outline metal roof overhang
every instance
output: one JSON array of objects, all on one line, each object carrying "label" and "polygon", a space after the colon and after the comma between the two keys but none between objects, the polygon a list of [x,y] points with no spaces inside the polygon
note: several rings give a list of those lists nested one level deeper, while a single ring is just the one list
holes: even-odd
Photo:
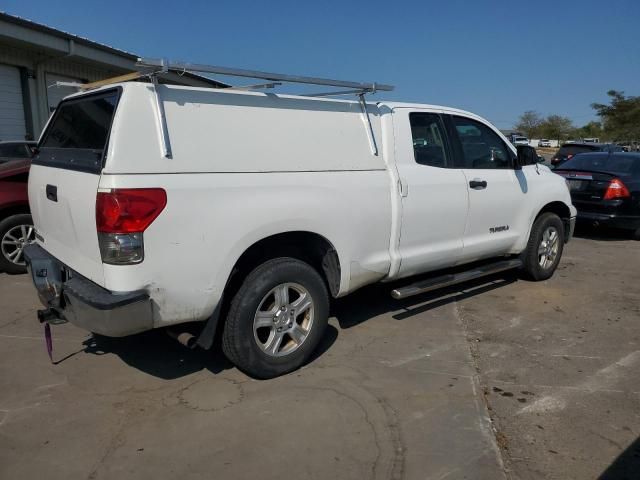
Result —
[{"label": "metal roof overhang", "polygon": [[[42,60],[67,57],[74,60],[123,73],[131,72],[136,70],[135,64],[139,56],[74,35],[34,22],[0,12],[0,42],[14,45],[19,48],[35,52],[43,56]],[[227,87],[228,85],[205,77],[187,72],[180,75],[169,71],[164,77],[165,81],[182,85],[189,85],[207,87]]]}]

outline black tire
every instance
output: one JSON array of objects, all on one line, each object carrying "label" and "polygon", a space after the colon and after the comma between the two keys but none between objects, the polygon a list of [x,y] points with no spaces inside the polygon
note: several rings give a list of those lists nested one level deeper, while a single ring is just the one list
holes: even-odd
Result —
[{"label": "black tire", "polygon": [[639,228],[633,232],[632,238],[636,240],[640,240],[640,228]]},{"label": "black tire", "polygon": [[[329,310],[328,292],[324,281],[317,271],[306,263],[293,258],[285,257],[267,261],[253,270],[246,278],[232,300],[224,327],[222,339],[223,352],[230,361],[245,373],[255,378],[265,379],[279,376],[297,369],[304,364],[320,342],[327,325]],[[294,348],[290,353],[277,352],[278,357],[267,353],[262,349],[268,341],[261,345],[258,332],[254,334],[254,318],[259,310],[268,313],[261,309],[275,288],[285,284],[299,285],[307,291],[313,303],[309,315],[302,319],[312,319],[305,338],[298,344],[285,333],[282,342]],[[261,333],[269,327],[269,335],[276,335],[274,326],[262,327]],[[276,320],[278,300],[274,297],[274,305]]]},{"label": "black tire", "polygon": [[[527,246],[523,256],[523,270],[530,279],[536,281],[546,280],[552,276],[556,269],[562,256],[564,244],[564,225],[559,216],[551,212],[547,212],[539,216],[535,221],[532,228]],[[541,260],[539,252],[539,248],[543,248],[543,236],[548,229],[554,229],[557,233],[557,252],[551,262],[547,265],[541,265]]]},{"label": "black tire", "polygon": [[[3,245],[3,240],[10,240],[6,236],[11,230],[22,225],[33,227],[33,221],[31,215],[27,214],[17,214],[8,217],[0,221],[0,271],[12,274],[18,274],[27,272],[26,265],[21,265],[14,262],[6,256],[14,251],[13,246]],[[20,254],[20,259],[23,263],[24,261],[22,254]],[[31,236],[33,238],[33,232]]]}]

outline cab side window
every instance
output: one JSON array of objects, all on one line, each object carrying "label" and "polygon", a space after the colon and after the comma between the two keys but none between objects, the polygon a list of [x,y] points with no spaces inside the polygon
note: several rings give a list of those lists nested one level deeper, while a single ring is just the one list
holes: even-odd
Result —
[{"label": "cab side window", "polygon": [[458,159],[458,168],[471,169],[503,169],[512,168],[513,157],[512,153],[501,139],[494,131],[484,124],[468,118],[453,116],[453,123],[459,139],[462,152],[462,158]]},{"label": "cab side window", "polygon": [[409,114],[412,136],[414,155],[416,163],[429,166],[443,168],[450,166],[444,125],[440,114],[415,112]]}]

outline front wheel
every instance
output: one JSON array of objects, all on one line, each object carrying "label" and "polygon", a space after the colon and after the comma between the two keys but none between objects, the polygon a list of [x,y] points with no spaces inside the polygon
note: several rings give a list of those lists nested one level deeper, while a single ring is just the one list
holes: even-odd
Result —
[{"label": "front wheel", "polygon": [[232,300],[223,333],[223,350],[228,359],[244,372],[255,378],[272,378],[292,371],[303,365],[321,340],[328,321],[329,301],[325,283],[316,270],[306,263],[296,259],[285,257],[267,261],[249,274]]},{"label": "front wheel", "polygon": [[562,255],[564,244],[564,225],[561,219],[554,213],[548,212],[539,216],[534,222],[526,249],[523,256],[523,269],[527,276],[536,281],[545,280],[551,277],[555,271]]}]

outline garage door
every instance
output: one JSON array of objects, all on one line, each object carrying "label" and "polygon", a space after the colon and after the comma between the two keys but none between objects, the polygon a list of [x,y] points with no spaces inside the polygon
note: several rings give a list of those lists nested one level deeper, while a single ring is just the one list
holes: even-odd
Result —
[{"label": "garage door", "polygon": [[25,140],[26,130],[22,92],[19,69],[17,67],[0,64],[0,140]]}]

